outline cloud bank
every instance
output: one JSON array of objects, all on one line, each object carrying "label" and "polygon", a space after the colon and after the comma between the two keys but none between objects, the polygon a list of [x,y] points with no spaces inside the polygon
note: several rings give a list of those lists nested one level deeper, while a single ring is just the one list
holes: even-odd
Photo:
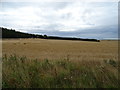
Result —
[{"label": "cloud bank", "polygon": [[0,21],[2,21],[2,23],[0,23],[0,26],[4,27],[11,28],[24,32],[39,34],[44,34],[58,36],[80,37],[89,38],[96,38],[100,39],[107,38],[117,38],[118,28],[118,3],[116,2],[18,2],[2,2],[2,5],[0,13]]}]

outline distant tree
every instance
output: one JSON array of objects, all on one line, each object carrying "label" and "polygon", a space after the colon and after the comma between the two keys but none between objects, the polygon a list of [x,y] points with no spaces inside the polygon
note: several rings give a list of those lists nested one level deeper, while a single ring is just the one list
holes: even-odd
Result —
[{"label": "distant tree", "polygon": [[44,35],[44,38],[47,38],[47,35]]}]

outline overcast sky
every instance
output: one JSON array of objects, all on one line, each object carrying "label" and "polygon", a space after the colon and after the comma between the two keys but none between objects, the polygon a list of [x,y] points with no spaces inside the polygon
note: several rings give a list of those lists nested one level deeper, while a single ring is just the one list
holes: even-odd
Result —
[{"label": "overcast sky", "polygon": [[19,31],[30,33],[39,34],[44,34],[56,36],[78,37],[85,38],[94,38],[98,39],[111,38],[117,38],[118,36],[118,2],[80,2],[76,1],[78,2],[1,2],[2,7],[0,9],[0,21],[2,21],[2,23],[0,23],[0,26],[3,27],[15,29]]}]

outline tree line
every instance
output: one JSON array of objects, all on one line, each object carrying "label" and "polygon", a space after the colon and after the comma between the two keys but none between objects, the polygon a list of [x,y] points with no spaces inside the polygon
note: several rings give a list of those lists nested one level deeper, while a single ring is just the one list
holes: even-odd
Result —
[{"label": "tree line", "polygon": [[23,32],[16,31],[13,29],[9,29],[1,27],[0,28],[0,32],[2,32],[2,36],[3,40],[5,38],[37,38],[46,39],[50,39],[63,40],[74,40],[87,41],[93,41],[100,42],[100,40],[94,39],[87,39],[79,38],[65,37],[49,36],[45,35],[39,35],[27,33],[23,33]]},{"label": "tree line", "polygon": [[43,38],[43,36],[42,35],[38,35],[26,33],[21,32],[13,30],[14,29],[9,29],[1,27],[0,26],[0,30],[2,30],[2,38]]}]

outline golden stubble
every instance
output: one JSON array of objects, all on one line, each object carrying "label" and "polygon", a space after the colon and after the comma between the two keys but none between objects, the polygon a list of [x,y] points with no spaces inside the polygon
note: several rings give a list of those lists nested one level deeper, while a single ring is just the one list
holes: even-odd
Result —
[{"label": "golden stubble", "polygon": [[6,40],[2,40],[2,55],[7,54],[7,55],[11,55],[15,54],[19,56],[25,56],[32,59],[34,58],[34,59],[36,58],[41,60],[45,59],[54,60],[66,59],[78,61],[81,60],[105,60],[109,59],[118,60],[118,41],[104,41],[106,40],[99,42],[78,41],[60,40],[54,40],[36,39],[4,39]]}]

